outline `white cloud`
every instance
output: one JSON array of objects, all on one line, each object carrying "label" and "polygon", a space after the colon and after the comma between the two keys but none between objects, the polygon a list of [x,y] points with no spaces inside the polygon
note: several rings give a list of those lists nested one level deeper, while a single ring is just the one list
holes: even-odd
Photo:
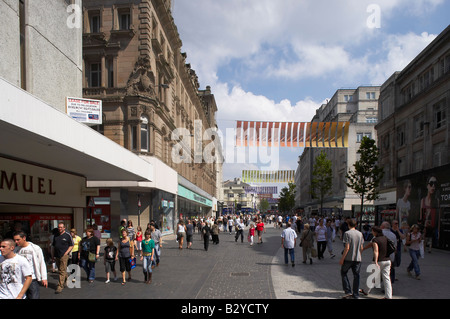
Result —
[{"label": "white cloud", "polygon": [[[239,0],[192,0],[194,1],[175,1],[174,16],[188,59],[199,77],[200,85],[211,85],[219,109],[217,116],[219,127],[225,134],[227,128],[235,128],[235,120],[300,121],[310,121],[322,103],[306,97],[299,101],[282,100],[274,101],[262,95],[243,89],[243,80],[260,79],[287,80],[291,82],[310,79],[331,79],[336,88],[372,84],[381,84],[394,72],[402,69],[437,36],[426,33],[389,34],[388,26],[395,21],[394,13],[401,10],[413,17],[423,16],[437,8],[445,0],[378,0],[374,3],[381,8],[381,29],[370,29],[367,24],[370,14],[367,10],[374,0],[356,0],[334,1],[323,0],[309,1],[287,0],[280,1],[266,0],[243,1]],[[232,165],[230,162],[226,167],[235,174],[244,168],[253,169],[254,163]],[[243,76],[226,80],[217,75],[224,70]],[[237,61],[241,70],[232,70]],[[283,161],[283,167],[289,166]]]},{"label": "white cloud", "polygon": [[367,65],[367,70],[369,73],[372,80],[376,83],[381,84],[396,71],[400,71],[405,67],[429,44],[438,36],[436,35],[426,33],[428,32],[424,32],[419,35],[412,33],[401,35],[389,35],[383,43],[383,50],[385,53],[385,58],[373,64]]}]

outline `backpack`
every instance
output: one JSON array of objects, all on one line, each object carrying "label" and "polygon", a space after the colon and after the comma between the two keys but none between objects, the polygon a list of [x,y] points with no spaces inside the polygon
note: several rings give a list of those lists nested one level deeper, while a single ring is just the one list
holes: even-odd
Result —
[{"label": "backpack", "polygon": [[386,237],[387,239],[387,250],[386,257],[389,257],[391,254],[396,252],[396,250],[395,243],[393,241]]}]

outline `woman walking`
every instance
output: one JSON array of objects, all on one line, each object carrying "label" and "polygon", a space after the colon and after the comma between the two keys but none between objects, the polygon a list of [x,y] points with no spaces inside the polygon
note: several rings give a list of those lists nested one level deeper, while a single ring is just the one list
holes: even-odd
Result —
[{"label": "woman walking", "polygon": [[152,265],[154,253],[155,243],[151,237],[151,231],[146,231],[145,234],[145,238],[142,242],[143,255],[141,257],[141,262],[143,259],[143,269],[145,282],[146,284],[150,284],[152,280]]},{"label": "woman walking", "polygon": [[212,238],[213,244],[219,244],[219,227],[217,221],[214,221],[214,223],[212,227],[211,228]]},{"label": "woman walking", "polygon": [[414,279],[420,280],[420,273],[421,275],[420,267],[418,262],[420,255],[420,244],[422,240],[422,235],[419,231],[419,226],[415,223],[411,228],[411,232],[407,235],[406,245],[409,246],[409,253],[411,258],[411,262],[407,268],[408,275],[412,277],[411,271],[414,269],[415,275]]},{"label": "woman walking", "polygon": [[183,221],[181,220],[180,220],[177,225],[177,240],[179,245],[179,249],[182,250],[183,248],[184,239],[186,236],[186,226],[185,226]]},{"label": "woman walking", "polygon": [[300,242],[300,246],[302,247],[303,255],[303,263],[306,263],[307,259],[309,259],[311,265],[312,264],[311,249],[313,246],[314,242],[313,233],[310,229],[310,228],[309,224],[304,224],[304,229],[301,235]]},{"label": "woman walking", "polygon": [[77,232],[75,228],[72,228],[70,231],[74,244],[73,248],[71,252],[72,256],[71,254],[70,264],[73,264],[78,265],[79,263],[78,253],[79,251],[79,244],[81,241],[82,240],[80,236],[77,235]]},{"label": "woman walking", "polygon": [[86,230],[86,237],[83,238],[80,243],[79,255],[80,263],[81,267],[85,270],[89,281],[91,284],[95,279],[95,264],[99,256],[100,245],[100,241],[98,237],[94,236],[94,229],[90,228]]},{"label": "woman walking", "polygon": [[119,242],[118,249],[118,253],[120,268],[122,275],[122,285],[126,284],[125,276],[125,272],[128,272],[128,281],[132,280],[131,279],[131,263],[130,259],[134,258],[134,247],[128,235],[127,230],[122,230],[122,238]]}]

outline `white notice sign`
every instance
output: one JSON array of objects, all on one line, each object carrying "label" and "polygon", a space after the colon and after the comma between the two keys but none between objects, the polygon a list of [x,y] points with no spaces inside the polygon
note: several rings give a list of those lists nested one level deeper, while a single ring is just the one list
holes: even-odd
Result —
[{"label": "white notice sign", "polygon": [[71,117],[77,121],[82,123],[100,125],[102,124],[102,100],[97,100],[78,98],[67,97],[66,102],[66,113]]}]

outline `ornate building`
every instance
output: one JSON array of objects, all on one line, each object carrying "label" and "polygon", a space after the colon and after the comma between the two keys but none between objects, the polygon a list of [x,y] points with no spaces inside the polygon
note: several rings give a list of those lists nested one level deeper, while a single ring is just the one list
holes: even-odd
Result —
[{"label": "ornate building", "polygon": [[[136,218],[132,208],[134,204],[148,205],[148,210],[144,210],[144,221],[153,219],[163,221],[161,203],[168,202],[167,206],[180,214],[175,219],[189,215],[207,214],[214,210],[218,192],[216,180],[221,169],[216,161],[206,163],[203,158],[196,157],[194,147],[201,146],[203,150],[208,142],[204,132],[211,128],[217,128],[215,117],[217,107],[209,86],[202,91],[195,71],[186,62],[187,54],[181,52],[182,43],[171,13],[171,1],[152,0],[83,0],[84,31],[83,36],[83,92],[84,97],[103,100],[103,125],[97,128],[103,134],[122,146],[156,165],[155,182],[149,185],[115,185],[98,183],[91,186],[120,190],[121,198],[120,218],[129,216],[131,220]],[[180,129],[189,133],[178,139],[172,133]],[[197,129],[201,136],[193,136]],[[165,229],[170,230],[170,221]]]}]

